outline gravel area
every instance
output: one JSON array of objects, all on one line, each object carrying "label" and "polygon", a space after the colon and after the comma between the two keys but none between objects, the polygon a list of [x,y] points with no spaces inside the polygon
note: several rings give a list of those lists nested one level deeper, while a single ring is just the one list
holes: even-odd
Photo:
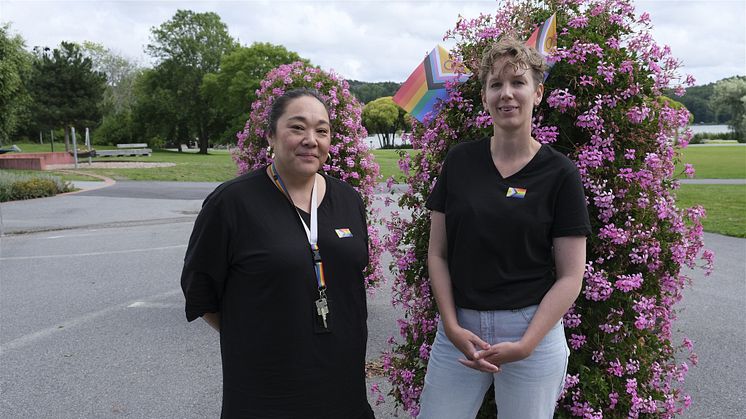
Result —
[{"label": "gravel area", "polygon": [[[169,167],[175,166],[175,163],[163,162],[94,162],[90,164],[82,162],[78,163],[78,169],[85,169],[89,168],[98,169],[123,169],[146,168]],[[59,164],[57,165],[46,165],[47,170],[70,169],[75,169],[75,164]]]}]

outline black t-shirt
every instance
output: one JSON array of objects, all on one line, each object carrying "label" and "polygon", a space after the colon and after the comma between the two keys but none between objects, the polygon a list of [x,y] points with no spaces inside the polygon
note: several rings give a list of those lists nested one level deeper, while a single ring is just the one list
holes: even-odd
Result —
[{"label": "black t-shirt", "polygon": [[367,310],[363,271],[368,263],[367,228],[363,201],[353,188],[334,178],[326,177],[327,190],[318,208],[318,244],[323,260],[329,301],[331,333],[315,334],[317,283],[307,236],[294,207],[261,169],[222,184],[205,201],[195,224],[187,251],[181,280],[186,300],[187,319],[191,321],[207,312],[221,312],[220,338],[223,370],[223,418],[366,418],[372,415],[366,394],[364,369],[367,334]]},{"label": "black t-shirt", "polygon": [[478,310],[495,310],[516,309],[539,303],[555,281],[554,264],[552,252],[553,238],[564,236],[581,236],[590,234],[590,226],[583,189],[578,170],[568,158],[547,145],[542,145],[540,149],[524,168],[508,178],[503,178],[493,163],[490,151],[490,138],[459,144],[449,151],[436,184],[426,204],[427,208],[444,213],[446,220],[447,254],[455,304],[459,307]]}]

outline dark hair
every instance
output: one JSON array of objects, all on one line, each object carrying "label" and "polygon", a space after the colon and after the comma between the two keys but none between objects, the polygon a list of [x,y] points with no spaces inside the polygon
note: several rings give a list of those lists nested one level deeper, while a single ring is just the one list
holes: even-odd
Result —
[{"label": "dark hair", "polygon": [[275,134],[277,129],[277,123],[286,110],[288,104],[293,100],[301,97],[308,96],[316,98],[324,107],[329,115],[329,110],[325,102],[318,91],[314,89],[304,88],[297,88],[288,91],[275,99],[271,106],[269,117],[269,129],[268,131],[270,136]]}]

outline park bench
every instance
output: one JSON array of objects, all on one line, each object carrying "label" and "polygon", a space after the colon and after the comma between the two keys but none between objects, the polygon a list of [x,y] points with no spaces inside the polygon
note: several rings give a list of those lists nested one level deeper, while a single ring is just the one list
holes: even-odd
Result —
[{"label": "park bench", "polygon": [[151,156],[152,150],[148,148],[146,143],[136,143],[132,144],[117,144],[117,150],[96,150],[95,155],[97,157],[118,157],[141,156]]}]

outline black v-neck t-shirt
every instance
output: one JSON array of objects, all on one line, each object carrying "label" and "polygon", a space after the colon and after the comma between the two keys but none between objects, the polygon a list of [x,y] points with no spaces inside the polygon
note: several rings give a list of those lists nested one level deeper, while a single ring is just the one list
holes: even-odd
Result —
[{"label": "black v-neck t-shirt", "polygon": [[368,263],[368,238],[364,204],[359,194],[348,185],[326,175],[326,192],[318,208],[318,242],[324,265],[329,300],[331,333],[317,333],[315,301],[318,297],[317,282],[307,237],[295,208],[261,169],[220,185],[206,200],[194,226],[187,251],[181,280],[186,299],[186,318],[191,321],[207,312],[221,312],[220,337],[223,372],[223,418],[367,418],[372,416],[366,393],[364,369],[367,334],[367,310],[363,271]]},{"label": "black v-neck t-shirt", "polygon": [[497,310],[516,309],[540,303],[543,297],[555,282],[554,264],[552,248],[554,237],[587,235],[591,232],[583,188],[577,167],[568,158],[547,145],[543,145],[532,159],[520,171],[504,179],[495,166],[491,156],[489,137],[481,140],[458,144],[449,151],[435,186],[426,203],[427,208],[444,213],[446,220],[447,254],[455,304],[459,307],[478,310]]}]

